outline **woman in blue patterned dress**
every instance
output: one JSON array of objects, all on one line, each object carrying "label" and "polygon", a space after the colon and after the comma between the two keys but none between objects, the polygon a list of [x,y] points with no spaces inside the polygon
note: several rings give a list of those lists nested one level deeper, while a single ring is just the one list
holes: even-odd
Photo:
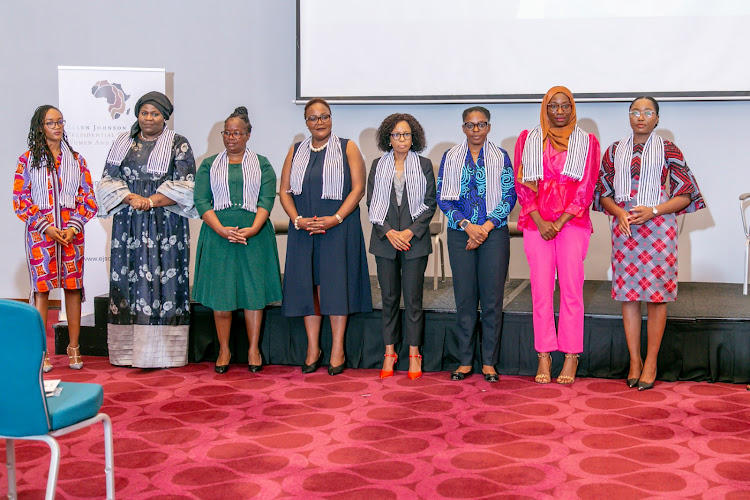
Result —
[{"label": "woman in blue patterned dress", "polygon": [[487,382],[496,382],[500,379],[494,366],[498,363],[504,286],[509,262],[509,238],[507,219],[516,202],[512,165],[508,153],[486,139],[491,128],[489,111],[481,106],[465,109],[462,118],[466,140],[443,154],[437,181],[437,196],[439,208],[446,214],[448,226],[447,240],[457,311],[457,330],[460,366],[451,374],[451,380],[462,380],[473,373],[473,355],[475,351],[477,308],[481,301],[482,336],[481,345],[482,371]]},{"label": "woman in blue patterned dress", "polygon": [[[624,327],[630,356],[630,366],[627,378],[628,386],[644,390],[653,388],[657,373],[657,359],[666,323],[667,303],[675,300],[677,293],[677,251],[678,233],[676,215],[693,212],[706,207],[697,184],[678,147],[654,133],[659,120],[659,105],[653,97],[639,97],[631,103],[629,114],[632,133],[609,147],[602,160],[601,173],[596,189],[595,208],[612,216],[612,298],[621,302]],[[641,359],[641,300],[647,303],[648,322],[647,326],[648,342],[646,360]]]},{"label": "woman in blue patterned dress", "polygon": [[169,130],[165,123],[174,108],[166,96],[158,92],[148,92],[135,105],[137,120],[130,132],[119,135],[110,151],[97,192],[101,217],[113,216],[111,247],[108,340],[110,362],[115,365],[149,368],[182,366],[187,364],[187,356],[190,304],[189,291],[189,233],[188,218],[198,218],[193,201],[194,178],[196,170],[193,152],[186,138]]}]

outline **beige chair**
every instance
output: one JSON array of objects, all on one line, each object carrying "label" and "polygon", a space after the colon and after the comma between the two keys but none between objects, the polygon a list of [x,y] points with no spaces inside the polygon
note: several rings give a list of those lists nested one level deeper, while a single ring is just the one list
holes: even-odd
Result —
[{"label": "beige chair", "polygon": [[284,220],[272,220],[273,227],[274,229],[275,235],[284,235],[288,234],[289,220],[288,219]]},{"label": "beige chair", "polygon": [[[436,215],[430,223],[429,228],[433,246],[434,267],[433,270],[433,289],[438,290],[438,259],[440,266],[442,279],[440,280],[445,283],[445,269],[444,262],[445,258],[444,241],[444,237],[446,222],[446,218],[442,211],[438,208],[436,211]],[[439,256],[438,253],[438,246],[439,248]]]},{"label": "beige chair", "polygon": [[[744,272],[743,279],[743,294],[747,296],[748,290],[748,262],[750,258],[750,228],[747,223],[745,213],[750,197],[750,193],[745,193],[739,196],[741,216],[744,231],[746,239],[745,244]],[[748,386],[749,390],[750,386]]]}]

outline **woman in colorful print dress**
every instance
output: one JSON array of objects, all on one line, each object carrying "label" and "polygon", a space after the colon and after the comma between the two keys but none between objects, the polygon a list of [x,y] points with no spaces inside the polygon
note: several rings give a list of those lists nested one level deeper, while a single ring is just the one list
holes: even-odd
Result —
[{"label": "woman in colorful print dress", "polygon": [[[659,104],[651,97],[639,97],[631,103],[629,112],[632,134],[608,147],[602,161],[595,208],[612,216],[612,298],[622,302],[623,321],[630,357],[630,364],[627,380],[628,386],[644,390],[653,388],[657,374],[657,358],[665,328],[668,302],[675,301],[677,293],[677,251],[678,233],[676,215],[690,213],[705,207],[697,183],[677,146],[654,133],[659,120]],[[646,360],[641,359],[641,301],[647,303],[648,321],[647,325],[648,339]]]},{"label": "woman in colorful print dress", "polygon": [[[565,87],[555,86],[548,91],[543,100],[540,112],[540,124],[530,131],[522,131],[515,147],[516,187],[521,208],[517,227],[523,231],[524,249],[529,265],[533,310],[534,342],[538,357],[538,368],[535,382],[545,384],[551,382],[551,351],[565,352],[563,367],[557,379],[558,384],[572,384],[575,380],[579,357],[583,349],[583,332],[584,310],[583,300],[584,264],[592,231],[590,209],[599,170],[600,150],[598,140],[578,127],[575,102],[572,93]],[[558,329],[556,327],[553,301],[556,274],[560,288],[560,308]]]},{"label": "woman in colorful print dress", "polygon": [[[70,368],[79,369],[83,366],[78,342],[80,333],[81,303],[83,299],[84,225],[96,215],[97,209],[90,175],[85,159],[71,148],[64,131],[65,122],[60,111],[49,104],[37,108],[31,120],[28,142],[29,150],[19,158],[14,180],[13,203],[16,215],[26,223],[26,249],[31,286],[30,302],[39,310],[46,328],[49,294],[51,289],[60,288],[64,290],[69,336],[67,351]],[[47,352],[44,362],[44,372],[53,369]]]},{"label": "woman in colorful print dress", "polygon": [[158,92],[149,92],[139,99],[134,109],[137,119],[130,131],[117,137],[108,155],[102,179],[96,191],[102,217],[113,216],[111,247],[108,340],[110,362],[114,365],[150,368],[182,366],[187,364],[188,335],[190,310],[189,287],[189,233],[188,218],[198,218],[193,201],[195,165],[192,149],[186,138],[168,129],[165,123],[174,108],[166,96]]},{"label": "woman in colorful print dress", "polygon": [[249,370],[254,373],[262,369],[262,361],[259,345],[261,323],[265,306],[282,298],[278,255],[273,227],[269,219],[276,195],[276,174],[268,160],[247,148],[251,127],[246,107],[239,107],[225,120],[222,134],[225,150],[204,160],[196,174],[195,205],[203,221],[197,247],[193,299],[214,310],[214,318],[220,347],[215,369],[218,374],[228,371],[231,355],[229,344],[233,311],[242,308],[249,342],[248,359]]}]

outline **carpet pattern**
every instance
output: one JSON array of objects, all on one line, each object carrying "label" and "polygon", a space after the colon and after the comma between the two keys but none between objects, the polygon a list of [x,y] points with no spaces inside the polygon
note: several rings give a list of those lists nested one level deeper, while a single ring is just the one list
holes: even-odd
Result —
[{"label": "carpet pattern", "polygon": [[[68,370],[65,356],[52,356],[56,367],[47,377],[103,384],[105,392],[104,408],[114,423],[116,490],[121,499],[306,498],[441,499],[494,498],[750,498],[750,392],[740,385],[682,382],[657,384],[654,390],[639,393],[618,380],[578,379],[573,386],[537,385],[528,377],[501,377],[499,384],[488,384],[477,374],[460,383],[448,381],[448,373],[431,373],[413,382],[402,372],[381,381],[376,370],[349,370],[334,378],[324,371],[304,376],[297,367],[268,366],[257,375],[236,364],[224,375],[215,374],[211,362],[164,370],[123,369],[110,366],[105,358],[86,357],[83,371]],[[61,438],[62,459],[57,498],[104,498],[102,427],[92,427]],[[18,443],[17,452],[18,483],[20,498],[42,498],[50,454],[43,443]],[[0,496],[7,493],[6,470],[0,470]]]}]

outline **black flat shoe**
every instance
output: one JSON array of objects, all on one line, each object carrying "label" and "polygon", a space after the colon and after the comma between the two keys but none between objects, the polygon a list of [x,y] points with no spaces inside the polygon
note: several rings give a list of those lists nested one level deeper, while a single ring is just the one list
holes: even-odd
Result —
[{"label": "black flat shoe", "polygon": [[332,376],[341,374],[344,370],[346,361],[344,359],[344,361],[341,365],[335,366],[329,365],[328,370],[328,374]]},{"label": "black flat shoe", "polygon": [[464,373],[459,371],[454,371],[451,375],[450,379],[454,381],[461,381],[470,376],[474,373],[473,367],[469,372]]},{"label": "black flat shoe", "polygon": [[499,381],[499,374],[497,373],[483,373],[484,377],[484,378],[486,382],[495,383]]},{"label": "black flat shoe", "polygon": [[313,373],[321,366],[323,357],[323,352],[321,350],[317,360],[311,364],[303,364],[301,368],[302,373],[305,374]]}]

